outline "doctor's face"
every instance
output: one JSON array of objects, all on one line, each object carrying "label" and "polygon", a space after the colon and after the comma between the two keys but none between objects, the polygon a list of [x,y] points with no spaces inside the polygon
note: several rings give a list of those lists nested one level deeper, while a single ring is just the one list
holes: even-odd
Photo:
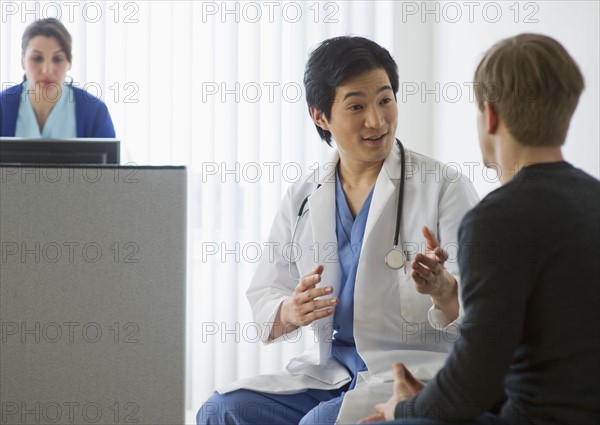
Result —
[{"label": "doctor's face", "polygon": [[329,121],[325,118],[324,114],[313,111],[313,118],[316,124],[325,130],[330,131],[336,143],[340,156],[340,161],[351,166],[370,166],[385,159],[394,145],[398,112],[396,99],[387,74],[384,69],[377,68],[349,79],[337,88]]}]

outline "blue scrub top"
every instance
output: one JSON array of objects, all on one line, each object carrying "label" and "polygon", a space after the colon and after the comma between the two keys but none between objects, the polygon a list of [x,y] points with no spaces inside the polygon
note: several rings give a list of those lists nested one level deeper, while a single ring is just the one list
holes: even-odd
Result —
[{"label": "blue scrub top", "polygon": [[76,119],[75,102],[71,86],[66,83],[61,91],[61,98],[56,102],[47,119],[43,129],[40,129],[28,94],[28,81],[23,82],[23,88],[16,122],[15,137],[60,139],[63,138],[76,138]]},{"label": "blue scrub top", "polygon": [[365,228],[372,198],[373,190],[369,193],[356,218],[353,217],[345,197],[340,181],[338,172],[336,176],[336,233],[339,259],[341,267],[342,275],[339,297],[339,303],[336,307],[334,318],[334,328],[332,346],[332,356],[346,366],[353,378],[349,390],[355,387],[358,372],[367,370],[366,366],[356,349],[353,334],[354,292],[356,277]]}]

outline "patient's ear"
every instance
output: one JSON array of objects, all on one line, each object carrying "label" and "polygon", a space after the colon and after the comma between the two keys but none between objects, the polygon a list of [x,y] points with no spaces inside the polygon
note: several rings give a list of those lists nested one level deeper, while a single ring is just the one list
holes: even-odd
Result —
[{"label": "patient's ear", "polygon": [[497,132],[499,124],[499,118],[497,113],[494,108],[493,104],[486,101],[484,104],[484,117],[486,129],[487,134],[494,134]]},{"label": "patient's ear", "polygon": [[311,107],[310,108],[310,114],[312,119],[314,123],[322,129],[329,132],[328,123],[323,112],[318,110],[317,109],[317,108],[313,106]]}]

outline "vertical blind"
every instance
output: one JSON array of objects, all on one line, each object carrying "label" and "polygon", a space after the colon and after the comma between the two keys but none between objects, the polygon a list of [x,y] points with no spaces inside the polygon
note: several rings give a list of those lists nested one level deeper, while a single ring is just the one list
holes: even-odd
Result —
[{"label": "vertical blind", "polygon": [[106,102],[122,145],[122,161],[142,165],[184,165],[188,166],[187,375],[187,409],[196,410],[218,385],[259,373],[280,370],[289,358],[304,351],[304,339],[263,347],[244,295],[260,255],[268,255],[269,248],[264,242],[281,199],[287,187],[307,173],[313,164],[327,160],[331,150],[320,140],[307,112],[302,79],[307,54],[317,43],[331,36],[355,34],[372,38],[393,52],[394,1],[226,2],[180,1],[3,1],[0,33],[2,90],[23,80],[20,61],[22,32],[28,24],[39,18],[58,17],[73,35],[73,60],[70,75],[75,83]]}]

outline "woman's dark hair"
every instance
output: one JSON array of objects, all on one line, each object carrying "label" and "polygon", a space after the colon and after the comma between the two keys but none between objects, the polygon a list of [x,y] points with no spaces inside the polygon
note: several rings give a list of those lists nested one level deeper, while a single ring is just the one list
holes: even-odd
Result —
[{"label": "woman's dark hair", "polygon": [[[383,68],[387,74],[395,96],[399,88],[398,66],[387,50],[371,40],[362,37],[348,36],[342,36],[325,40],[310,53],[306,66],[304,76],[304,83],[308,108],[314,107],[325,115],[326,119],[330,120],[332,107],[337,87],[351,78],[377,68]],[[318,132],[321,138],[331,146],[331,133],[316,126]]]},{"label": "woman's dark hair", "polygon": [[25,30],[22,37],[22,56],[24,56],[30,40],[38,36],[52,37],[56,39],[64,52],[69,63],[72,61],[72,37],[64,25],[58,20],[54,18],[48,18],[36,21],[29,25]]}]

